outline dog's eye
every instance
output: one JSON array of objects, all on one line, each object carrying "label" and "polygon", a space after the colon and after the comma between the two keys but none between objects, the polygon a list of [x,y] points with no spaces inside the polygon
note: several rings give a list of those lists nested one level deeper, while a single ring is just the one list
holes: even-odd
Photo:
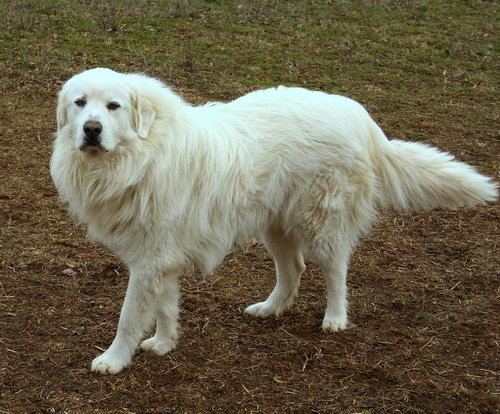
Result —
[{"label": "dog's eye", "polygon": [[86,100],[82,98],[77,99],[74,103],[78,106],[81,107],[85,106],[86,102]]},{"label": "dog's eye", "polygon": [[116,110],[121,107],[120,106],[118,103],[114,102],[110,102],[109,104],[108,102],[107,109],[112,111],[115,110]]}]

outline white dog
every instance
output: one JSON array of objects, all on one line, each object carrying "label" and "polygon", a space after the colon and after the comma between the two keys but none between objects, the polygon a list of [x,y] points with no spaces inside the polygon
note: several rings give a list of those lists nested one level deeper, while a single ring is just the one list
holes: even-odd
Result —
[{"label": "white dog", "polygon": [[303,89],[282,87],[254,92],[227,104],[213,103],[193,108],[158,80],[136,74],[123,74],[100,68],[81,73],[68,80],[60,92],[57,111],[58,130],[51,162],[51,174],[62,199],[76,218],[87,226],[89,234],[116,252],[130,269],[130,278],[114,341],[107,351],[93,361],[91,370],[103,373],[117,373],[129,364],[145,330],[156,319],[156,334],[142,343],[141,348],[162,355],[176,346],[179,292],[178,277],[188,263],[196,263],[207,273],[211,272],[234,244],[260,234],[276,262],[277,284],[267,300],[248,307],[245,312],[260,317],[279,315],[291,304],[298,291],[300,277],[304,270],[303,253],[311,255],[320,265],[326,280],[328,298],[323,324],[323,331],[333,332],[347,328],[346,273],[351,252],[360,237],[369,229],[379,210],[390,207],[403,210],[443,207],[456,208],[496,200],[497,186],[469,165],[454,160],[450,155],[423,144],[388,139],[361,105],[347,98]]}]

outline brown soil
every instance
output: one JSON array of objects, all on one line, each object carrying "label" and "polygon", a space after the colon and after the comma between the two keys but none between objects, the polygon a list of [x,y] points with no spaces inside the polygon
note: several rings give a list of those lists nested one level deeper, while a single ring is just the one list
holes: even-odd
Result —
[{"label": "brown soil", "polygon": [[196,271],[183,279],[182,335],[177,349],[164,358],[138,352],[131,368],[116,376],[102,376],[89,373],[89,362],[111,342],[127,282],[127,272],[118,259],[99,246],[86,241],[83,230],[75,227],[60,207],[48,173],[52,120],[28,113],[28,109],[14,106],[9,114],[17,113],[17,122],[9,122],[1,134],[6,156],[2,157],[0,189],[1,259],[0,307],[1,341],[0,368],[1,412],[263,412],[396,412],[447,413],[468,412],[495,413],[499,405],[495,389],[498,372],[498,287],[496,255],[498,208],[490,205],[456,212],[444,211],[407,215],[385,214],[353,256],[349,281],[352,320],[356,328],[333,335],[322,334],[320,327],[325,300],[324,283],[315,265],[309,263],[296,305],[280,319],[255,320],[241,312],[245,306],[266,297],[273,285],[273,261],[259,243],[231,253],[212,277],[205,278]]}]

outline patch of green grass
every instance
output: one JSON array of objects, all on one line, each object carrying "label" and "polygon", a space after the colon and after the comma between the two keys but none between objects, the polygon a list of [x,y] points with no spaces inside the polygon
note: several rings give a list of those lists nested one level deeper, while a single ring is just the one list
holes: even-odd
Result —
[{"label": "patch of green grass", "polygon": [[[231,99],[251,90],[280,84],[302,86],[351,96],[376,112],[378,118],[398,119],[405,112],[407,137],[419,139],[427,135],[418,124],[431,103],[433,116],[442,119],[457,113],[468,123],[492,113],[490,106],[497,99],[498,44],[495,40],[497,7],[493,2],[473,1],[442,2],[437,0],[406,1],[402,0],[311,1],[299,0],[291,2],[255,0],[225,1],[180,0],[176,1],[97,1],[71,2],[60,0],[11,0],[0,3],[0,12],[4,18],[0,33],[0,69],[4,75],[0,83],[0,93],[17,88],[28,96],[36,84],[45,83],[57,88],[59,82],[82,70],[97,66],[106,66],[123,71],[140,71],[156,76],[179,88],[194,102]],[[454,107],[453,98],[461,95],[469,107]]]},{"label": "patch of green grass", "polygon": [[[455,137],[463,135],[494,145],[495,105],[497,101],[498,44],[495,40],[497,25],[494,17],[498,8],[494,3],[475,1],[456,1],[452,7],[438,0],[402,1],[311,1],[299,0],[291,2],[254,0],[244,1],[98,1],[71,2],[60,0],[8,0],[0,4],[3,20],[0,31],[0,105],[11,108],[0,120],[5,127],[19,119],[20,108],[30,108],[41,119],[52,120],[56,94],[62,82],[77,72],[96,66],[104,66],[127,72],[143,72],[164,80],[194,103],[229,100],[255,89],[280,85],[299,86],[347,95],[363,103],[391,137],[425,141],[451,151],[459,145]],[[477,148],[473,146],[464,151],[463,144],[456,155],[478,154]],[[494,168],[494,161],[487,161],[489,168]],[[41,132],[34,126],[32,136]]]},{"label": "patch of green grass", "polygon": [[[479,67],[486,71],[493,52],[494,17],[488,18],[495,6],[481,2],[459,2],[452,9],[438,1],[405,2],[401,1],[316,1],[312,2],[244,1],[239,2],[217,1],[152,2],[112,1],[104,3],[91,0],[76,4],[54,0],[35,1],[30,8],[26,2],[10,1],[2,3],[5,31],[0,35],[6,42],[2,58],[11,62],[22,72],[27,69],[16,56],[26,57],[26,44],[42,42],[55,61],[54,70],[69,65],[77,68],[103,64],[138,67],[154,65],[159,58],[168,59],[179,72],[185,55],[195,56],[198,70],[212,72],[211,80],[220,79],[219,72],[239,78],[250,75],[244,86],[253,87],[279,82],[300,84],[308,80],[315,87],[328,88],[336,80],[351,84],[380,80],[402,86],[425,76],[430,82],[440,82],[443,71],[451,72],[458,56],[462,57],[461,75],[451,80],[451,86],[470,78]],[[405,79],[398,79],[396,75],[404,71]],[[325,83],[325,75],[330,77],[330,84]]]}]

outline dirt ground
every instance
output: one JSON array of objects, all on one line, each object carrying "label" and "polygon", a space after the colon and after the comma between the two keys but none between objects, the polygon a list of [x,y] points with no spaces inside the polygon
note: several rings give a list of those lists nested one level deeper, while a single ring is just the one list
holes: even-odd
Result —
[{"label": "dirt ground", "polygon": [[[230,253],[214,274],[206,278],[196,269],[182,277],[181,335],[177,349],[163,357],[137,352],[132,366],[114,377],[90,373],[90,362],[112,342],[127,281],[127,270],[115,255],[85,238],[85,230],[75,226],[59,203],[48,170],[55,120],[54,109],[57,90],[70,73],[80,68],[81,62],[58,73],[34,68],[20,78],[15,69],[4,69],[10,82],[16,81],[16,88],[3,88],[0,125],[0,413],[131,413],[433,413],[497,413],[499,409],[499,365],[498,204],[453,211],[441,210],[410,214],[383,213],[373,230],[358,247],[351,263],[348,283],[350,294],[350,316],[355,328],[335,334],[323,334],[320,328],[326,299],[324,282],[315,264],[308,261],[297,303],[281,317],[256,320],[242,312],[247,305],[265,299],[274,284],[274,263],[261,244],[255,241]],[[391,97],[371,94],[364,102],[374,111],[380,109],[378,118],[385,128],[409,139],[416,130],[429,143],[450,151],[490,176],[497,174],[499,148],[497,130],[489,99],[480,99],[478,90],[471,87],[453,95],[435,96],[427,102],[418,94],[413,102],[409,90],[403,106],[385,108]],[[202,102],[225,80],[212,84],[189,76],[194,69],[185,63],[177,87]],[[452,106],[443,115],[446,102]]]}]

